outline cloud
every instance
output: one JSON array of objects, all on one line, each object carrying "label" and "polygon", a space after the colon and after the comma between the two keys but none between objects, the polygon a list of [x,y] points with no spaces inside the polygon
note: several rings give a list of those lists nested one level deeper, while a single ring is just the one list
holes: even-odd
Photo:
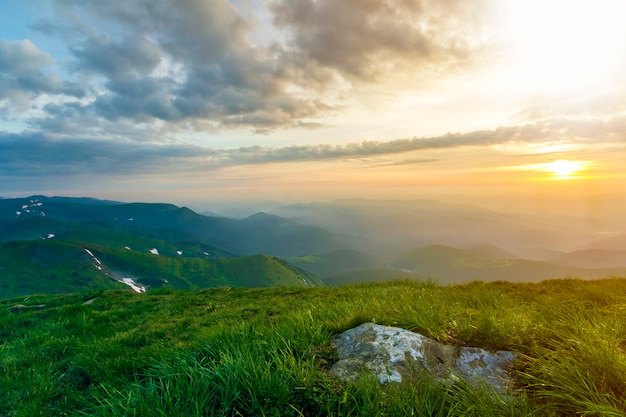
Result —
[{"label": "cloud", "polygon": [[40,133],[14,133],[0,133],[0,141],[3,151],[0,155],[0,176],[9,177],[58,177],[76,175],[101,175],[114,176],[141,173],[152,173],[171,168],[183,160],[192,160],[200,155],[209,157],[218,153],[213,150],[189,145],[161,146],[130,141],[122,142],[117,141],[84,139],[60,140],[53,136]]},{"label": "cloud", "polygon": [[12,41],[0,38],[0,105],[4,100],[7,106],[16,111],[24,111],[29,107],[33,99],[43,94],[55,94],[75,96],[79,96],[83,93],[72,83],[63,82],[56,75],[46,72],[46,68],[53,66],[53,59],[47,54],[38,49],[30,40]]},{"label": "cloud", "polygon": [[[436,1],[432,0],[295,0],[270,2],[261,22],[238,10],[228,0],[141,0],[122,2],[106,2],[91,0],[49,0],[53,14],[32,26],[46,35],[60,37],[67,46],[69,58],[46,73],[40,68],[51,65],[51,58],[31,46],[28,69],[6,68],[10,78],[19,77],[31,87],[11,90],[32,94],[61,94],[60,77],[82,81],[85,99],[66,104],[69,100],[50,100],[59,106],[69,106],[64,110],[50,106],[44,109],[45,115],[30,120],[31,125],[53,130],[57,134],[73,135],[81,132],[81,127],[106,135],[120,123],[153,124],[168,123],[175,129],[189,129],[194,126],[209,125],[215,130],[245,128],[264,134],[276,129],[318,127],[320,118],[339,112],[347,92],[368,87],[381,79],[392,79],[399,75],[419,78],[424,71],[437,72],[458,64],[466,65],[480,44],[475,35],[476,20],[461,0]],[[270,33],[271,37],[258,41],[259,33]],[[27,79],[28,74],[37,75],[37,79]]]},{"label": "cloud", "polygon": [[[288,47],[294,56],[309,66],[311,61],[324,68],[330,68],[347,78],[355,78],[361,81],[370,81],[383,75],[391,75],[398,70],[410,69],[413,74],[418,74],[425,69],[431,71],[443,66],[469,60],[470,54],[476,47],[473,31],[476,20],[459,1],[393,0],[277,0],[271,3],[275,25],[290,30],[291,38]],[[471,4],[475,9],[481,5]]]},{"label": "cloud", "polygon": [[[221,168],[242,165],[353,159],[403,154],[422,150],[466,147],[481,148],[500,144],[541,143],[563,140],[577,141],[584,145],[594,141],[623,145],[626,132],[626,116],[612,120],[586,120],[575,122],[562,120],[459,134],[449,134],[439,137],[402,139],[390,141],[368,141],[343,145],[329,145],[291,146],[275,148],[254,146],[231,149],[216,149],[192,145],[171,144],[163,145],[127,140],[107,140],[88,138],[66,140],[39,133],[24,133],[20,134],[0,133],[0,144],[2,148],[0,155],[0,177],[7,178],[32,177],[50,178],[64,176],[112,176],[165,173],[176,175],[182,173],[201,173]],[[413,155],[394,164],[401,164],[428,162],[432,159],[418,159]]]},{"label": "cloud", "polygon": [[133,74],[148,74],[155,69],[161,59],[161,51],[157,44],[147,36],[140,36],[136,34],[129,34],[123,40],[115,40],[105,34],[97,33],[90,37],[83,39],[71,47],[71,51],[76,59],[75,68],[80,71],[92,71],[113,80]]},{"label": "cloud", "polygon": [[[59,21],[40,23],[37,27],[50,33],[64,34],[72,55],[71,70],[76,76],[89,77],[92,89],[98,92],[91,99],[68,111],[57,110],[34,122],[49,126],[65,127],[78,126],[81,119],[100,118],[101,131],[105,133],[121,120],[148,123],[165,122],[192,127],[197,119],[218,129],[247,128],[262,132],[277,128],[313,126],[314,122],[306,120],[333,109],[330,105],[293,91],[293,82],[286,68],[291,65],[270,47],[257,47],[249,40],[253,24],[245,18],[226,0],[159,0],[124,2],[73,1],[52,0],[57,14],[73,18]],[[48,120],[57,118],[59,114],[75,116],[76,122]],[[76,133],[60,130],[56,133]]]},{"label": "cloud", "polygon": [[429,149],[443,149],[464,146],[487,146],[510,142],[538,142],[547,140],[551,132],[548,125],[528,125],[527,126],[505,127],[494,130],[473,132],[462,134],[448,134],[440,137],[424,138],[401,139],[389,141],[368,141],[343,145],[332,145],[328,144],[314,145],[292,146],[277,148],[269,148],[257,146],[247,147],[224,151],[229,160],[235,163],[246,164],[275,162],[311,161],[335,159],[345,159],[361,157],[396,154]]}]

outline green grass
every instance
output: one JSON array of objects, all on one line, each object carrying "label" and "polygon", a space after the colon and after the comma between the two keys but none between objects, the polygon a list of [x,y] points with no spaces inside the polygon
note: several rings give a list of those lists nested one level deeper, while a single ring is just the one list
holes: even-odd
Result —
[{"label": "green grass", "polygon": [[[610,279],[597,281],[556,280],[533,284],[476,282],[459,286],[442,287],[429,282],[400,281],[344,287],[249,289],[226,288],[185,291],[156,289],[140,295],[125,291],[105,291],[0,300],[0,416],[344,416],[411,415],[428,416],[622,416],[626,414],[626,323],[626,279]],[[462,384],[440,385],[425,377],[409,383],[380,387],[373,378],[365,377],[354,383],[340,382],[327,371],[336,359],[331,343],[333,335],[364,322],[375,322],[421,332],[442,342],[486,348],[515,350],[523,355],[514,372],[514,395],[505,398]],[[10,312],[8,307],[17,304],[46,304],[45,309]]]},{"label": "green grass", "polygon": [[[119,289],[128,287],[114,280],[111,276],[131,277],[142,284],[151,287],[165,286],[180,289],[195,289],[225,286],[246,287],[297,286],[318,285],[322,282],[313,275],[297,268],[283,260],[266,255],[261,255],[233,258],[209,259],[194,257],[154,255],[146,251],[142,252],[74,241],[64,241],[56,238],[51,240],[21,241],[0,242],[0,294],[5,297],[25,296],[36,292],[54,294],[100,289]],[[100,270],[94,259],[84,249],[88,249],[103,263]]]}]

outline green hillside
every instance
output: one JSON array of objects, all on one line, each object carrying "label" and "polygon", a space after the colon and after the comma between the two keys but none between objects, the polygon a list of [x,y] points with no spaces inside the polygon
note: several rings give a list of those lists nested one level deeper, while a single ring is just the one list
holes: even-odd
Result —
[{"label": "green hillside", "polygon": [[373,268],[379,265],[380,261],[371,255],[355,250],[345,249],[317,255],[312,255],[286,258],[290,263],[303,269],[324,277],[332,276],[357,269]]},{"label": "green hillside", "polygon": [[65,293],[98,289],[119,289],[128,287],[112,279],[94,267],[91,257],[86,253],[84,249],[74,243],[48,240],[46,241],[17,241],[0,243],[0,296],[5,297],[11,297],[36,293]]},{"label": "green hillside", "polygon": [[383,282],[405,279],[416,279],[425,278],[411,272],[388,268],[371,268],[373,269],[354,270],[323,278],[325,284],[333,286],[362,283]]},{"label": "green hillside", "polygon": [[[139,294],[128,291],[92,291],[85,293],[0,299],[0,415],[13,417],[50,416],[157,416],[180,417],[223,416],[328,416],[549,417],[573,416],[620,417],[626,415],[626,357],[623,319],[626,302],[626,278],[594,281],[556,280],[536,284],[480,283],[441,287],[432,283],[403,281],[355,286],[303,288],[287,287],[264,289],[223,288],[186,291],[155,289]],[[333,336],[367,321],[413,330],[444,343],[495,350],[504,349],[521,353],[512,374],[515,385],[505,398],[483,388],[457,382],[442,385],[424,375],[410,382],[379,386],[377,379],[365,377],[355,382],[343,382],[327,372],[337,358],[332,347]]]},{"label": "green hillside", "polygon": [[408,251],[390,264],[392,268],[410,271],[418,276],[429,277],[440,283],[460,283],[474,280],[491,281],[501,280],[523,282],[532,282],[561,277],[586,278],[595,278],[619,275],[624,274],[624,269],[616,269],[604,268],[600,269],[590,268],[580,268],[557,265],[546,262],[518,259],[508,259],[494,258],[476,254],[470,251],[450,247],[442,245],[431,245]]},{"label": "green hillside", "polygon": [[50,294],[102,289],[129,288],[116,280],[128,277],[147,287],[168,287],[176,289],[195,289],[222,286],[246,287],[307,286],[322,284],[317,278],[279,259],[264,255],[236,258],[207,259],[178,256],[155,255],[147,251],[137,251],[73,241],[62,241],[56,238],[48,240],[0,242],[0,294],[4,297],[46,293]]},{"label": "green hillside", "polygon": [[130,248],[135,251],[146,252],[155,248],[162,254],[168,256],[197,257],[209,259],[214,258],[228,258],[237,256],[219,247],[204,243],[200,243],[189,234],[169,229],[141,229],[134,227],[102,223],[82,223],[79,227],[75,226],[70,230],[57,235],[57,239],[77,241],[121,249]]},{"label": "green hillside", "polygon": [[296,268],[285,261],[266,255],[257,255],[245,257],[207,260],[200,258],[194,258],[172,257],[105,247],[93,246],[92,251],[108,268],[114,271],[123,271],[129,274],[139,282],[152,287],[169,287],[177,289],[193,289],[224,286],[249,287],[296,286],[311,286],[321,283],[310,274]]},{"label": "green hillside", "polygon": [[62,198],[30,197],[26,198],[1,200],[0,205],[0,240],[20,240],[37,239],[51,234],[58,235],[71,231],[89,228],[94,224],[108,225],[114,232],[124,227],[136,230],[153,231],[170,230],[189,237],[193,241],[219,248],[225,252],[243,255],[251,255],[264,253],[276,256],[297,256],[322,253],[346,247],[347,238],[330,232],[319,227],[302,225],[288,219],[261,213],[240,220],[228,218],[203,216],[185,207],[180,207],[170,204],[144,203],[127,203],[101,202],[97,200]]}]

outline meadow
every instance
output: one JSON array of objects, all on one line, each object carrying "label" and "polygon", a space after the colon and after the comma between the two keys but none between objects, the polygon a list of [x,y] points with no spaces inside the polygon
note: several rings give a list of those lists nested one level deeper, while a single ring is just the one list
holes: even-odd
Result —
[{"label": "meadow", "polygon": [[[588,281],[568,279],[550,280],[538,283],[478,282],[443,287],[429,281],[398,281],[337,287],[244,289],[227,287],[189,291],[154,289],[142,294],[121,290],[94,291],[59,295],[38,295],[0,300],[0,416],[22,417],[45,416],[407,416],[626,416],[626,278]],[[465,385],[436,383],[426,375],[410,383],[380,385],[367,375],[355,383],[341,382],[328,372],[336,357],[332,345],[332,336],[367,321],[413,330],[445,343],[520,352],[513,374],[515,384],[508,396],[498,396],[488,390]],[[46,305],[42,308],[18,308],[19,304],[27,306]]]}]

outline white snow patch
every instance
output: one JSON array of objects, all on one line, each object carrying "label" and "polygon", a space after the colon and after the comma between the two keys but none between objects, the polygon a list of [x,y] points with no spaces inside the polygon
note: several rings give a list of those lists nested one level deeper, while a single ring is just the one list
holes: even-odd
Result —
[{"label": "white snow patch", "polygon": [[16,211],[16,216],[20,216],[22,213],[20,211]]},{"label": "white snow patch", "polygon": [[96,257],[95,256],[91,251],[85,248],[84,249],[96,262],[98,264],[94,266],[99,270],[102,270],[102,264],[100,260]]},{"label": "white snow patch", "polygon": [[209,256],[211,255],[207,252],[203,252],[204,255]]},{"label": "white snow patch", "polygon": [[46,215],[43,211],[39,213],[41,214],[39,215],[43,216],[47,216]]},{"label": "white snow patch", "polygon": [[131,221],[134,221],[134,218],[130,218],[127,220]]},{"label": "white snow patch", "polygon": [[55,237],[55,235],[51,233],[49,233],[47,237],[47,239],[51,239]]},{"label": "white snow patch", "polygon": [[129,246],[125,246],[125,249],[130,250],[132,250]]},{"label": "white snow patch", "polygon": [[37,203],[33,205],[37,206],[41,206],[44,204],[40,202]]},{"label": "white snow patch", "polygon": [[183,253],[183,252],[179,250],[178,252],[177,250],[177,254],[179,255],[182,255]]},{"label": "white snow patch", "polygon": [[24,210],[29,208],[29,205],[23,205],[21,208]]},{"label": "white snow patch", "polygon": [[155,255],[159,255],[159,253],[157,249],[155,248],[151,249],[150,248],[149,252]]},{"label": "white snow patch", "polygon": [[131,287],[135,292],[139,293],[146,292],[146,288],[138,284],[131,278],[123,278],[122,277],[121,282]]}]

